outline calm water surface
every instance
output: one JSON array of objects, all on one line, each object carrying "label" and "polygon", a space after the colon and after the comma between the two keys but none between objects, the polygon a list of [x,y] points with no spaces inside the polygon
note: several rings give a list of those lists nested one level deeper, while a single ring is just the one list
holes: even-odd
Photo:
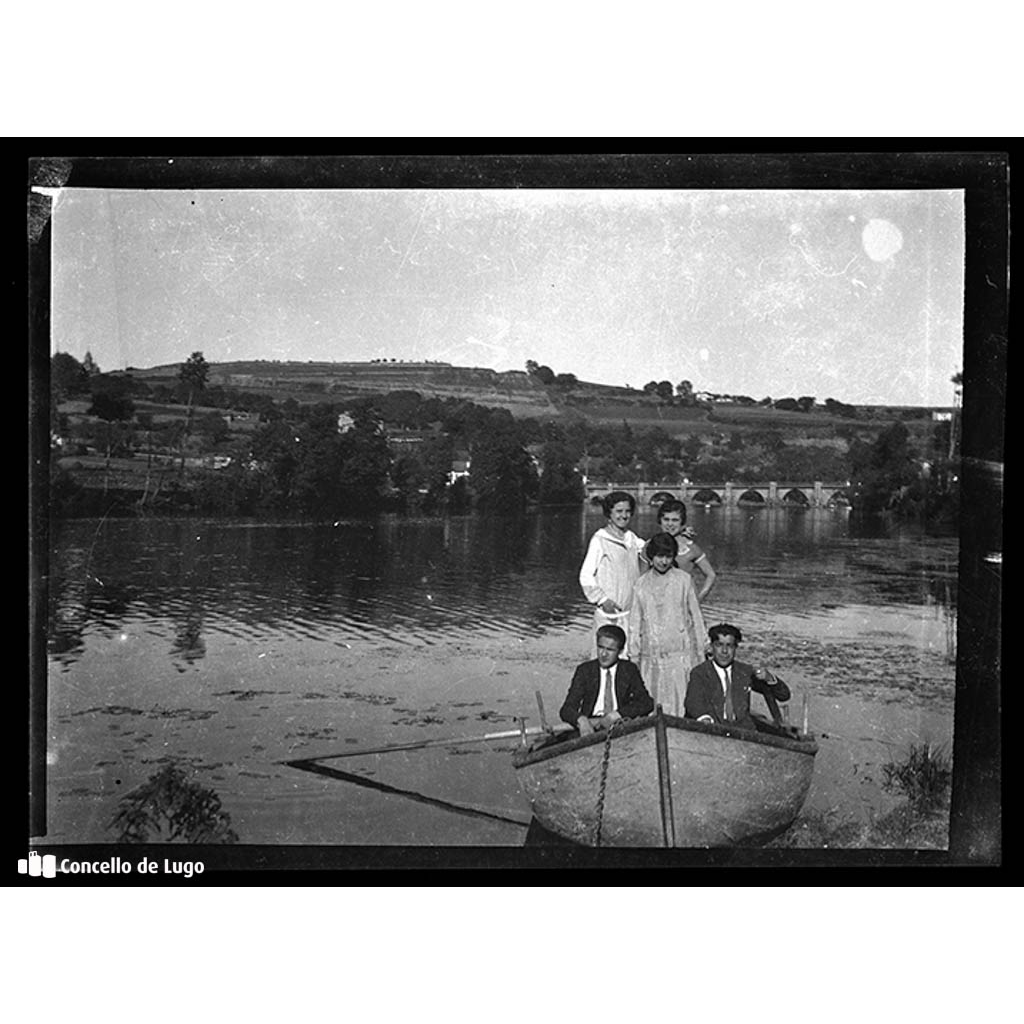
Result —
[{"label": "calm water surface", "polygon": [[[514,520],[468,516],[445,519],[390,517],[320,526],[236,521],[92,520],[64,524],[54,530],[49,593],[48,753],[48,839],[61,842],[113,842],[110,820],[124,794],[172,760],[217,793],[243,843],[520,844],[530,818],[508,760],[513,741],[326,760],[346,777],[317,776],[286,765],[291,759],[330,757],[376,744],[472,735],[514,729],[521,715],[538,724],[537,691],[554,719],[576,662],[590,656],[590,614],[576,577],[589,536],[604,520],[593,511],[561,510]],[[772,665],[811,706],[812,728],[823,735],[809,807],[863,814],[881,809],[878,765],[913,741],[947,742],[951,736],[955,648],[957,538],[929,537],[910,527],[857,526],[843,511],[693,509],[690,520],[720,577],[705,605],[706,619],[740,624],[746,638],[740,656]],[[643,512],[633,525],[643,537],[656,531],[653,512]]]}]

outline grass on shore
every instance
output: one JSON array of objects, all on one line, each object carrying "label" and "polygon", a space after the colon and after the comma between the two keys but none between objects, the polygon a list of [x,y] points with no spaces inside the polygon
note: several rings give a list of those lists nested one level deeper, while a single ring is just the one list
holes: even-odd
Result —
[{"label": "grass on shore", "polygon": [[768,845],[773,848],[858,849],[947,849],[950,806],[951,760],[944,750],[927,744],[913,745],[901,761],[891,761],[882,765],[883,780],[882,787],[886,792],[898,792],[905,797],[903,802],[885,814],[860,822],[834,808],[825,812],[805,812],[788,831]]}]

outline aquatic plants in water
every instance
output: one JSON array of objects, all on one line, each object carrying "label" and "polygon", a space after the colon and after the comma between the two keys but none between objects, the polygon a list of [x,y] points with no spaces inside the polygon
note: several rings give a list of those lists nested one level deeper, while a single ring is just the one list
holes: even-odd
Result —
[{"label": "aquatic plants in water", "polygon": [[221,800],[213,790],[188,780],[180,766],[172,763],[166,765],[141,785],[121,798],[118,811],[107,827],[118,832],[118,842],[127,843],[172,842],[219,844],[238,843],[238,836],[231,827],[230,816],[221,809]]},{"label": "aquatic plants in water", "polygon": [[881,766],[884,777],[883,788],[887,791],[897,790],[906,797],[912,809],[921,814],[927,814],[943,807],[950,784],[952,775],[950,759],[942,749],[935,749],[926,743],[920,746],[912,745],[907,757],[899,762],[890,761]]}]

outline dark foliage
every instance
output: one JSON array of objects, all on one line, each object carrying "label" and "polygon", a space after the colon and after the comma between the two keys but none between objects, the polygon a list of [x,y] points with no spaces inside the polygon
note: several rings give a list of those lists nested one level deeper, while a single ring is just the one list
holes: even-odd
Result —
[{"label": "dark foliage", "polygon": [[907,756],[900,762],[888,762],[882,766],[884,778],[883,788],[888,791],[896,790],[906,797],[913,810],[919,813],[928,813],[944,806],[952,777],[951,763],[944,751],[925,744],[920,746],[912,745]]},{"label": "dark foliage", "polygon": [[232,844],[238,842],[238,835],[231,827],[230,816],[222,810],[221,801],[214,791],[187,779],[183,770],[174,763],[165,766],[138,787],[121,798],[118,811],[107,827],[116,833],[118,842],[129,843],[177,842],[207,844]]}]

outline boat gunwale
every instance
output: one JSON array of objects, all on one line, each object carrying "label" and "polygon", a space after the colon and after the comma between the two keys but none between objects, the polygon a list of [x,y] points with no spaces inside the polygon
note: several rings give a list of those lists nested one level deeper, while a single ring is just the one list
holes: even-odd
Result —
[{"label": "boat gunwale", "polygon": [[[769,746],[777,749],[814,756],[819,749],[816,741],[806,734],[806,739],[791,738],[714,723],[706,723],[665,714],[663,718],[667,727],[689,732],[734,739],[744,742]],[[518,750],[513,753],[513,766],[517,769],[534,765],[558,756],[605,743],[607,733],[600,731],[591,735],[578,737],[544,746],[534,750]],[[655,728],[656,716],[652,714],[640,718],[625,720],[616,725],[613,739]]]}]

